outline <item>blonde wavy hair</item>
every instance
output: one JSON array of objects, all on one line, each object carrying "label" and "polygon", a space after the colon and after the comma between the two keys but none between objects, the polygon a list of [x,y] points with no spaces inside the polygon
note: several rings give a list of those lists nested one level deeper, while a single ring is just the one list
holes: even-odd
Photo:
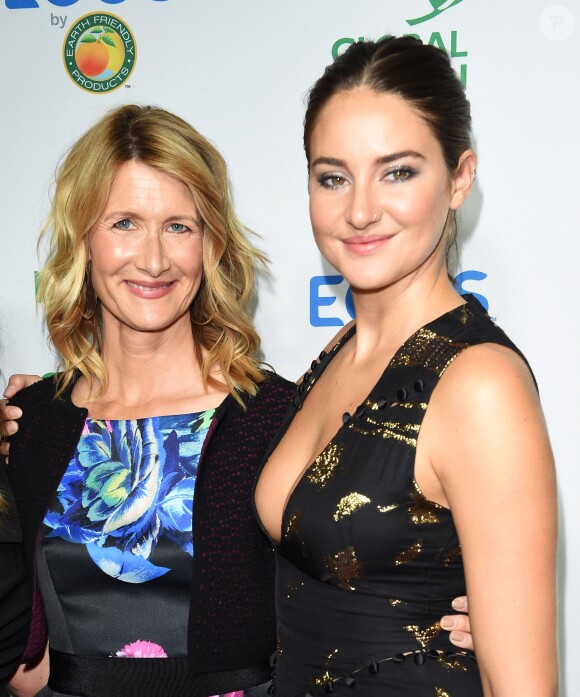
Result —
[{"label": "blonde wavy hair", "polygon": [[[103,340],[99,306],[87,271],[89,233],[104,210],[112,182],[119,167],[128,160],[141,162],[183,182],[190,190],[202,222],[203,232],[203,281],[190,310],[196,353],[205,383],[215,386],[219,384],[211,374],[212,368],[219,367],[231,394],[242,404],[241,393],[255,394],[257,384],[264,378],[256,355],[260,342],[247,308],[254,292],[254,275],[257,267],[266,268],[267,259],[250,241],[251,231],[239,221],[233,209],[225,161],[215,147],[183,119],[163,109],[151,106],[124,105],[107,113],[74,144],[57,170],[51,211],[40,236],[39,245],[45,237],[49,239],[48,258],[39,278],[38,302],[43,306],[50,338],[61,357],[58,382],[58,395],[70,385],[77,370],[92,384],[95,379],[99,387],[94,396],[102,395],[107,385],[107,373],[100,354]],[[93,313],[86,307],[95,303],[97,310]]]}]

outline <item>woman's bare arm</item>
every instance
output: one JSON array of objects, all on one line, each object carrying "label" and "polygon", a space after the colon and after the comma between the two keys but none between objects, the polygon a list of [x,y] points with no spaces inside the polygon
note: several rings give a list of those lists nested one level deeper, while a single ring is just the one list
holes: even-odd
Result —
[{"label": "woman's bare arm", "polygon": [[544,420],[531,375],[521,358],[508,349],[490,344],[469,348],[450,367],[435,391],[425,421],[430,434],[432,464],[454,516],[460,539],[465,564],[471,627],[486,697],[553,697],[557,694],[558,674],[556,643],[556,599],[555,566],[557,521],[554,465]]}]

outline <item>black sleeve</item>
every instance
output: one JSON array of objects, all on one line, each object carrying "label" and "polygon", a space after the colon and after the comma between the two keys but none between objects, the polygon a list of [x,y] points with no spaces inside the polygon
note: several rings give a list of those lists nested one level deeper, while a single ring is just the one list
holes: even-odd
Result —
[{"label": "black sleeve", "polygon": [[0,514],[0,682],[10,676],[18,666],[25,649],[31,620],[31,598],[22,545],[22,536],[18,516],[3,464],[0,467],[0,494],[9,510]]}]

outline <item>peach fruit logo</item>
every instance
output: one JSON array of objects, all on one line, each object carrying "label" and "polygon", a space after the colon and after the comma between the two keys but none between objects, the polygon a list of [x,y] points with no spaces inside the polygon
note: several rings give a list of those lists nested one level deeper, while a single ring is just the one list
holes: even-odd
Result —
[{"label": "peach fruit logo", "polygon": [[136,46],[133,35],[125,22],[112,14],[102,13],[90,13],[77,20],[68,33],[63,44],[63,60],[69,76],[80,88],[92,93],[105,93],[119,88],[130,76],[135,64],[136,56]]}]

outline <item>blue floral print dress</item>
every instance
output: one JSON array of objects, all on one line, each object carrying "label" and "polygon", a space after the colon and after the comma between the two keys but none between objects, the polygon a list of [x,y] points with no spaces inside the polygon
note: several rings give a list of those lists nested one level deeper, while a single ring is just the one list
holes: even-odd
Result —
[{"label": "blue floral print dress", "polygon": [[187,631],[194,546],[192,530],[193,495],[201,450],[215,411],[208,410],[199,413],[128,420],[87,419],[75,453],[67,468],[44,520],[44,528],[38,544],[38,576],[48,621],[50,649],[79,656],[130,658],[174,658],[187,656]]}]

